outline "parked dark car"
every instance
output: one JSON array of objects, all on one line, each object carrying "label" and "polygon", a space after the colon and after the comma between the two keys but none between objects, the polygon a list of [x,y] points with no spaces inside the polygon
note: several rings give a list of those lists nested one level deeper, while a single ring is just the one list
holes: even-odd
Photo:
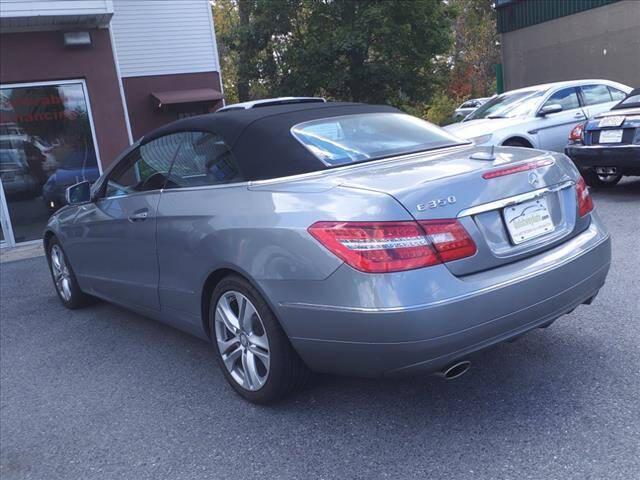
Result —
[{"label": "parked dark car", "polygon": [[26,153],[24,148],[25,142],[14,137],[5,137],[0,142],[0,176],[5,195],[9,198],[31,199],[37,196],[38,192],[38,185],[36,180],[30,171]]},{"label": "parked dark car", "polygon": [[85,149],[79,148],[72,150],[64,155],[57,164],[57,168],[48,178],[42,189],[42,197],[50,212],[53,213],[66,204],[66,198],[65,196],[67,187],[86,180],[92,184],[99,178],[100,174],[97,164],[96,155],[94,149]]},{"label": "parked dark car", "polygon": [[609,111],[596,115],[585,122],[578,125],[572,130],[565,152],[574,162],[589,185],[596,186],[615,186],[623,176],[640,176],[640,88],[636,88]]}]

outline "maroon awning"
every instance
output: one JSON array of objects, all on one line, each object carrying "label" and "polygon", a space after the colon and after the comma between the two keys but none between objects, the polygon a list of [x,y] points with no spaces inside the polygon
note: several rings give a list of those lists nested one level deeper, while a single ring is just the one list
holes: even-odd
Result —
[{"label": "maroon awning", "polygon": [[196,103],[213,102],[221,100],[223,98],[223,94],[219,91],[212,88],[202,88],[200,89],[177,90],[151,93],[152,97],[158,102],[158,107],[161,107],[165,105],[173,105],[191,103]]}]

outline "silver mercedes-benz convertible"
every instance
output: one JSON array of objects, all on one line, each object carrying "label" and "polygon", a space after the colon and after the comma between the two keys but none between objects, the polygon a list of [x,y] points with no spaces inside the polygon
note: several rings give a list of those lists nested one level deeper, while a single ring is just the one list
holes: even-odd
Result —
[{"label": "silver mercedes-benz convertible", "polygon": [[143,137],[120,156],[93,185],[82,182],[67,189],[67,205],[50,219],[43,238],[57,292],[65,306],[76,309],[99,297],[209,340],[230,385],[245,398],[258,404],[273,401],[303,386],[311,371],[361,376],[438,373],[446,378],[456,378],[468,370],[470,353],[547,325],[582,304],[590,304],[605,281],[611,258],[609,236],[593,208],[588,188],[571,161],[563,154],[514,147],[477,147],[428,123],[387,106],[323,102],[288,103],[227,111],[179,120]]}]

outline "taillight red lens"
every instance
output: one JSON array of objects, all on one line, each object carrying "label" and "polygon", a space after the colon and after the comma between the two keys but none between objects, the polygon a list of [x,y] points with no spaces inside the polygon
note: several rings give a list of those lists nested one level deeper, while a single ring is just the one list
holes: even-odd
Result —
[{"label": "taillight red lens", "polygon": [[521,172],[536,169],[545,166],[553,165],[555,163],[553,159],[543,159],[545,160],[540,160],[517,165],[498,169],[489,171],[483,174],[482,177],[485,179],[491,179]]},{"label": "taillight red lens", "polygon": [[337,256],[354,268],[367,273],[384,273],[410,270],[434,265],[468,255],[470,250],[469,244],[473,246],[472,256],[475,252],[475,245],[462,226],[455,220],[425,222],[423,227],[414,221],[400,222],[317,222],[307,229],[311,235]]},{"label": "taillight red lens", "polygon": [[582,142],[584,137],[584,129],[586,125],[586,121],[585,123],[581,123],[575,126],[571,131],[569,136],[569,140],[573,142]]},{"label": "taillight red lens", "polygon": [[593,210],[594,207],[592,198],[590,194],[589,190],[583,177],[580,177],[576,185],[576,190],[578,206],[578,213],[581,218],[586,215]]},{"label": "taillight red lens", "polygon": [[453,219],[451,220],[443,220],[421,221],[419,223],[428,235],[441,260],[445,262],[459,259],[471,256],[476,253],[476,245],[459,221]]}]

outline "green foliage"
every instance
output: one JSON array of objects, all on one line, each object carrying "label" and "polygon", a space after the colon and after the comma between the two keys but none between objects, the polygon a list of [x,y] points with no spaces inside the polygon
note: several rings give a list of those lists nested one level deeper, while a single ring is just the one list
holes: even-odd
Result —
[{"label": "green foliage", "polygon": [[[448,4],[438,0],[214,0],[216,20],[220,15],[217,10],[228,11],[231,4],[235,9],[237,20],[227,22],[228,28],[217,25],[220,41],[235,64],[234,88],[240,101],[265,96],[292,95],[322,95],[332,99],[414,106],[429,100],[438,74],[435,59],[449,50],[451,43],[451,19]],[[223,70],[223,77],[229,74]]]},{"label": "green foliage", "polygon": [[236,0],[216,0],[212,7],[216,34],[222,80],[225,96],[227,103],[238,103],[237,86],[237,71],[238,55],[236,50],[232,48],[238,27],[239,22],[237,8]]},{"label": "green foliage", "polygon": [[495,90],[494,64],[499,60],[494,12],[491,0],[213,0],[214,21],[218,38],[225,95],[228,103],[266,97],[296,95],[322,96],[335,100],[390,104],[439,124],[450,123],[453,110],[467,97],[491,95]]},{"label": "green foliage", "polygon": [[426,109],[424,117],[427,120],[437,125],[443,126],[453,122],[453,112],[461,102],[451,96],[445,92],[439,92],[434,95],[430,104]]},{"label": "green foliage", "polygon": [[454,40],[450,54],[451,63],[450,81],[448,89],[451,94],[461,99],[489,96],[495,93],[495,64],[499,62],[499,56],[498,37],[496,27],[496,14],[490,0],[449,0],[449,4],[455,13],[455,19],[453,23]]}]

